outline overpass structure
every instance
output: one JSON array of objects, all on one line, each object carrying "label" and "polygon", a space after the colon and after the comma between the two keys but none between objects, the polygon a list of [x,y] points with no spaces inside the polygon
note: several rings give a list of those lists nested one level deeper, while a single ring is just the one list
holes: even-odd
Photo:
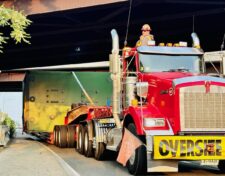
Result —
[{"label": "overpass structure", "polygon": [[[107,61],[111,46],[110,30],[113,28],[117,29],[120,37],[120,45],[122,48],[128,30],[128,45],[134,46],[141,32],[140,29],[144,23],[150,23],[157,43],[162,42],[171,42],[188,41],[191,46],[191,39],[190,35],[193,30],[198,34],[201,41],[202,48],[206,51],[212,51],[220,49],[225,31],[225,0],[219,0],[214,1],[208,0],[201,1],[199,0],[131,0],[88,0],[84,1],[80,0],[75,1],[71,0],[64,1],[60,0],[31,0],[27,1],[15,0],[5,0],[0,2],[9,7],[14,6],[16,9],[23,10],[33,22],[28,31],[31,35],[31,45],[23,44],[14,46],[10,41],[5,48],[4,53],[0,55],[0,70],[6,70],[20,68],[34,67],[54,65]],[[131,6],[130,25],[127,29],[128,14]]]}]

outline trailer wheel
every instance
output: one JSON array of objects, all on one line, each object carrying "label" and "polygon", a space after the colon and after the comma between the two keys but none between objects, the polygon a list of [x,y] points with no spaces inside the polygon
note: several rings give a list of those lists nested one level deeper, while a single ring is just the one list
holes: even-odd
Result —
[{"label": "trailer wheel", "polygon": [[56,136],[57,132],[56,133],[57,129],[56,131],[57,126],[54,126],[53,135],[54,141],[54,145],[56,145],[57,141],[56,143],[57,139],[57,134]]},{"label": "trailer wheel", "polygon": [[59,130],[59,147],[62,148],[66,148],[67,146],[67,126],[61,125],[63,126],[58,126],[60,127]]},{"label": "trailer wheel", "polygon": [[80,154],[84,154],[84,129],[83,125],[79,125],[78,136],[77,145],[77,149]]},{"label": "trailer wheel", "polygon": [[93,148],[92,145],[93,147],[92,142],[93,141],[89,140],[89,138],[88,127],[86,126],[84,129],[84,155],[87,157],[91,157],[93,154]]},{"label": "trailer wheel", "polygon": [[220,160],[218,166],[219,170],[224,173],[225,173],[225,160]]},{"label": "trailer wheel", "polygon": [[[147,164],[146,153],[146,149],[143,145],[141,146],[135,150],[135,152],[128,161],[127,163],[127,167],[130,174],[135,174],[133,175],[140,174],[146,173],[147,169]],[[128,126],[128,130],[134,134],[134,135],[138,137],[137,133],[136,132],[136,128],[134,124],[132,123],[131,122]]]},{"label": "trailer wheel", "polygon": [[59,145],[59,139],[58,141],[59,137],[59,127],[57,124],[54,128],[54,134],[53,132],[54,138],[54,145],[57,146]]},{"label": "trailer wheel", "polygon": [[67,147],[70,148],[76,147],[75,146],[75,138],[74,140],[75,136],[75,126],[73,126],[69,125],[68,127],[67,125],[67,145],[68,143]]}]

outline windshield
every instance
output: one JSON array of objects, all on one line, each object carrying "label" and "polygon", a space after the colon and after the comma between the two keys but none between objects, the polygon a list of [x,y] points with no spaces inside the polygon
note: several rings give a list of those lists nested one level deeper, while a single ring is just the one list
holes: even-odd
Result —
[{"label": "windshield", "polygon": [[153,72],[172,71],[185,71],[195,73],[199,73],[201,69],[201,67],[200,56],[194,56],[188,55],[184,56],[180,55],[163,55],[145,54],[139,53],[140,67],[140,71],[143,72]]}]

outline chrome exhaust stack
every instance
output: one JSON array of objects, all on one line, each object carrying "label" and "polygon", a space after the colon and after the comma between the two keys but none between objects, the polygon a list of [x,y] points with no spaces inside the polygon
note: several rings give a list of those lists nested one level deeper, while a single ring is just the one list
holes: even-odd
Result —
[{"label": "chrome exhaust stack", "polygon": [[196,33],[194,31],[191,35],[192,39],[193,42],[192,47],[196,48],[200,48],[200,41]]},{"label": "chrome exhaust stack", "polygon": [[115,121],[117,128],[121,128],[122,127],[120,119],[121,109],[121,103],[120,99],[121,95],[121,67],[119,55],[119,38],[117,33],[115,29],[113,29],[112,31],[111,29],[112,43],[112,52],[110,55],[110,66],[111,78],[113,82],[113,90],[112,105],[113,117]]}]

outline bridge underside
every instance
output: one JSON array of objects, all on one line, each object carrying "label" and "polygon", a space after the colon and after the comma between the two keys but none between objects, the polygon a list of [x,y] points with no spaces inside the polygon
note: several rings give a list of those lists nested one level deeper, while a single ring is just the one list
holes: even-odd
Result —
[{"label": "bridge underside", "polygon": [[[110,30],[113,28],[117,29],[120,37],[120,45],[122,49],[127,29],[127,20],[130,2],[126,1],[117,2],[115,1],[107,1],[114,3],[105,4],[98,1],[92,1],[91,6],[84,5],[76,6],[68,5],[66,2],[63,7],[62,1],[56,0],[48,3],[49,10],[44,11],[42,7],[37,11],[32,10],[32,3],[25,13],[31,14],[28,16],[33,22],[28,31],[32,35],[31,45],[22,44],[14,46],[10,42],[5,47],[4,54],[0,54],[0,69],[3,70],[13,68],[18,68],[38,66],[42,66],[77,63],[87,62],[104,61],[108,60],[108,55],[111,49],[111,41]],[[225,30],[225,1],[215,1],[207,0],[203,1],[197,0],[169,0],[161,1],[155,0],[151,1],[147,0],[133,0],[128,37],[128,45],[134,46],[141,32],[140,29],[143,23],[150,23],[157,43],[162,42],[172,42],[187,41],[191,46],[191,39],[190,35],[193,30],[198,34],[201,41],[202,48],[206,51],[220,50],[220,48]],[[58,5],[53,2],[60,2],[62,6]],[[40,12],[47,12],[49,13],[32,14]],[[24,4],[19,4],[19,7],[23,7]],[[27,1],[15,1],[20,2],[27,3]],[[36,2],[33,0],[28,3]],[[37,1],[40,2],[46,2],[48,1]],[[194,17],[194,26],[193,23],[193,15]],[[71,7],[74,9],[69,9]]]}]

